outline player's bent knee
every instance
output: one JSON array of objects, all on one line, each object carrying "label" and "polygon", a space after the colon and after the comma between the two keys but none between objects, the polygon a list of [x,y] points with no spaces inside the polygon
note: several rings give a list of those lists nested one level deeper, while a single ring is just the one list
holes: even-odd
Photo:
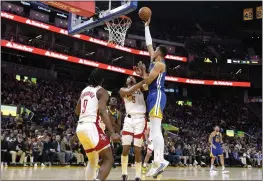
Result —
[{"label": "player's bent knee", "polygon": [[123,145],[122,155],[125,156],[127,156],[129,153],[130,149],[130,145]]},{"label": "player's bent knee", "polygon": [[152,155],[152,150],[147,149],[149,150],[147,150],[147,155],[150,156]]}]

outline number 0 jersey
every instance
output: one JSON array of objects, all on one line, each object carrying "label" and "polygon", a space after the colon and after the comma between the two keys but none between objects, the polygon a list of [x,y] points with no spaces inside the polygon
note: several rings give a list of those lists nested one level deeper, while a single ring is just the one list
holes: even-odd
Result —
[{"label": "number 0 jersey", "polygon": [[96,87],[88,86],[81,92],[80,101],[81,99],[81,108],[80,112],[79,121],[86,122],[98,122],[100,118],[98,112],[98,100],[96,95],[98,90],[102,87],[98,86]]},{"label": "number 0 jersey", "polygon": [[141,90],[137,90],[131,95],[126,96],[122,99],[124,100],[126,113],[131,115],[138,114],[145,114],[146,110],[146,107],[143,94]]}]

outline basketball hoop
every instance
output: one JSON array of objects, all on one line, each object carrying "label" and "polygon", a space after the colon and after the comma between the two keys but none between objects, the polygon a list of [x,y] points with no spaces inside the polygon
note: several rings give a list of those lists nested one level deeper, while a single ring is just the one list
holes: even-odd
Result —
[{"label": "basketball hoop", "polygon": [[107,22],[106,22],[108,33],[109,31],[109,38],[108,43],[118,44],[119,45],[124,46],[125,39],[126,33],[128,29],[131,25],[132,22],[130,18],[126,16],[121,16],[119,17],[114,19]]}]

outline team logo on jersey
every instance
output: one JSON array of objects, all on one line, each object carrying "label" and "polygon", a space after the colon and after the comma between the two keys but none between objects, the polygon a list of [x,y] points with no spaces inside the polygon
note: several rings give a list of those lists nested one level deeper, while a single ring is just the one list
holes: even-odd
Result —
[{"label": "team logo on jersey", "polygon": [[108,138],[103,134],[100,134],[101,140],[105,140],[104,141]]}]

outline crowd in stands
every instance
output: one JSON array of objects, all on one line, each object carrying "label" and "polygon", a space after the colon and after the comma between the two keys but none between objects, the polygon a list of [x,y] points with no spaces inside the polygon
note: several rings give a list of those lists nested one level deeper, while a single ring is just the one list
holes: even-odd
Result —
[{"label": "crowd in stands", "polygon": [[[75,133],[77,118],[74,114],[74,109],[81,89],[86,85],[73,83],[74,82],[38,80],[36,84],[29,81],[17,81],[13,75],[2,74],[2,84],[1,99],[3,105],[15,105],[19,107],[22,105],[34,113],[33,117],[24,111],[17,117],[5,116],[1,112],[1,126],[2,130],[1,135],[1,162],[5,165],[40,165],[44,166],[48,164],[70,164],[83,165],[87,160],[85,152],[79,142],[69,143],[71,138]],[[211,100],[205,99],[193,100],[193,106],[184,106],[169,103],[166,109],[165,114],[164,122],[175,126],[179,128],[179,132],[173,132],[165,131],[165,158],[169,161],[172,166],[184,166],[195,165],[206,166],[210,164],[210,148],[208,142],[208,136],[213,131],[213,126],[218,125],[221,127],[223,134],[225,162],[227,166],[252,166],[254,167],[262,165],[261,140],[262,132],[260,120],[255,120],[251,122],[246,106],[234,100],[229,101],[215,100]],[[236,135],[233,137],[226,136],[225,131],[226,129],[240,130],[245,131],[249,136],[240,137]],[[115,163],[120,163],[121,145],[117,145],[114,149],[115,159]],[[132,148],[129,155],[131,165],[134,161],[134,155]],[[141,154],[145,155],[147,150],[147,146],[143,145]]]}]

